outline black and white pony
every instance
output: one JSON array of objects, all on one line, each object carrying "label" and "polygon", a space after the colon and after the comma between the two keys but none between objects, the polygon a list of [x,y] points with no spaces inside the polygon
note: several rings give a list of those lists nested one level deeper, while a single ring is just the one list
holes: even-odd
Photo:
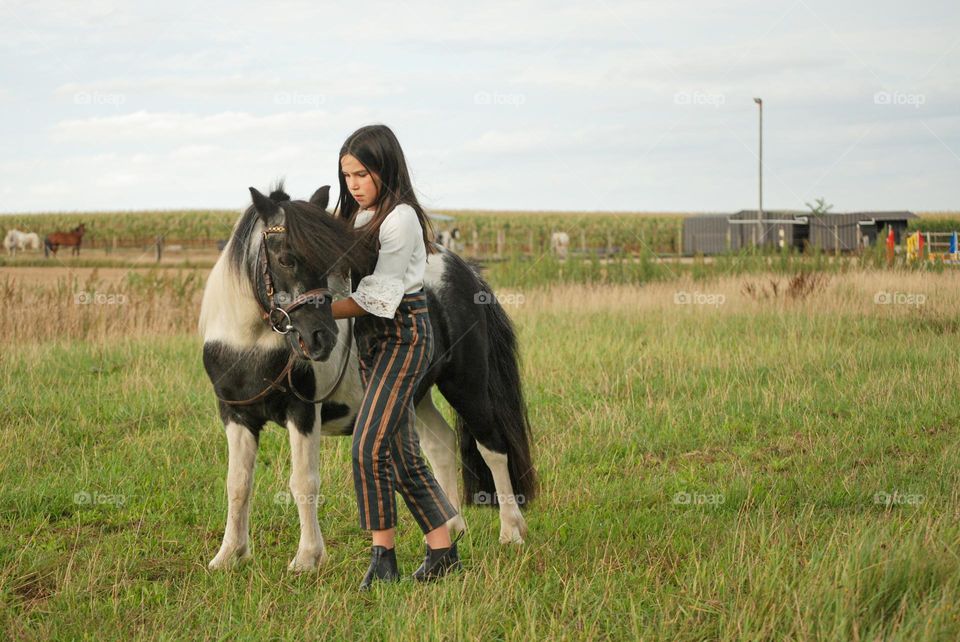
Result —
[{"label": "black and white pony", "polygon": [[[288,569],[299,571],[315,569],[327,556],[317,517],[319,439],[322,435],[351,436],[363,392],[351,321],[333,319],[326,290],[343,296],[350,293],[348,267],[355,279],[372,270],[377,256],[347,223],[326,212],[330,187],[319,188],[309,202],[291,201],[280,187],[267,197],[252,188],[253,204],[240,218],[225,249],[207,278],[198,325],[204,341],[203,362],[218,397],[229,449],[226,486],[228,502],[227,521],[221,548],[208,566],[219,569],[250,558],[249,519],[253,473],[260,432],[268,420],[288,429],[292,466],[289,487],[298,509],[301,529],[299,547]],[[435,342],[431,365],[414,397],[419,440],[441,487],[455,507],[460,507],[457,479],[458,438],[466,503],[499,506],[501,543],[522,543],[528,529],[519,507],[532,499],[537,485],[530,450],[530,430],[521,386],[516,338],[510,321],[482,278],[458,256],[444,250],[429,256],[424,282]],[[435,385],[456,412],[456,433],[433,404],[430,390]],[[447,523],[455,534],[467,528],[461,514]],[[311,403],[315,395],[324,398],[320,404]]]}]

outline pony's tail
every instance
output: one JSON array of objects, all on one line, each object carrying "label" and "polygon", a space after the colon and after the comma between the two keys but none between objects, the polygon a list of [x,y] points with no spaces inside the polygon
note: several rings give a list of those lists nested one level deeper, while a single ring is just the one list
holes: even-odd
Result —
[{"label": "pony's tail", "polygon": [[[537,491],[537,479],[531,455],[531,431],[522,389],[517,340],[512,324],[499,302],[495,300],[480,306],[484,311],[489,349],[488,356],[487,397],[491,404],[493,426],[506,445],[511,485],[517,504],[524,505],[532,502]],[[467,504],[497,505],[497,494],[492,474],[479,451],[475,439],[470,435],[465,422],[458,414],[455,419],[460,441],[465,500]],[[484,283],[484,290],[490,293],[490,288]]]}]

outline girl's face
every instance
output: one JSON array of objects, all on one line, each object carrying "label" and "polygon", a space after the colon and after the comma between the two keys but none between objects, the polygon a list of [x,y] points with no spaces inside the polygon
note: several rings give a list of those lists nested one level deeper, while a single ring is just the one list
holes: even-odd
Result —
[{"label": "girl's face", "polygon": [[362,210],[371,208],[376,204],[379,193],[379,177],[369,171],[352,155],[346,154],[341,159],[340,164],[347,188]]}]

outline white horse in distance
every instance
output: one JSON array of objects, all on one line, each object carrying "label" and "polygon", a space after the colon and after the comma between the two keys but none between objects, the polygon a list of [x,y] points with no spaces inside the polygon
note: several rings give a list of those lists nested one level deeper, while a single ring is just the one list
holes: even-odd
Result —
[{"label": "white horse in distance", "polygon": [[553,232],[551,236],[551,250],[556,257],[561,260],[567,260],[568,255],[570,240],[568,232]]},{"label": "white horse in distance", "polygon": [[40,240],[37,233],[27,233],[14,229],[10,229],[6,234],[3,245],[7,250],[9,256],[15,256],[18,250],[23,251],[28,249],[35,250],[39,250],[40,246]]}]

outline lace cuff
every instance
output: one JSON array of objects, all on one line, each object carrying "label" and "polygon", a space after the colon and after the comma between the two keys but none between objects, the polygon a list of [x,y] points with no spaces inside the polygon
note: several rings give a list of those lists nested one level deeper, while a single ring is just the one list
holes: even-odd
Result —
[{"label": "lace cuff", "polygon": [[358,284],[357,289],[351,296],[358,305],[369,313],[384,318],[393,318],[404,295],[404,286],[402,280],[374,275],[369,275],[362,278]]}]

